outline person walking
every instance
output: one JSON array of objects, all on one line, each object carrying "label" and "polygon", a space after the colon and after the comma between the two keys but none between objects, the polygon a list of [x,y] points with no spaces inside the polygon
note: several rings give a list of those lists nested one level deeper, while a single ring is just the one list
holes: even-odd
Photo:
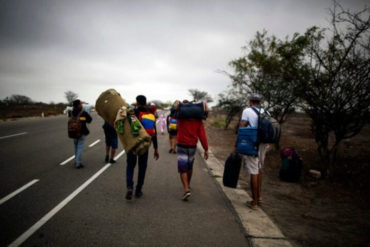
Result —
[{"label": "person walking", "polygon": [[[112,164],[116,163],[116,161],[114,159],[115,152],[118,147],[118,137],[115,129],[109,123],[105,122],[104,123],[102,127],[104,131],[105,137],[106,149],[105,162],[108,163],[108,162]],[[109,155],[110,153],[110,157],[109,159]]]},{"label": "person walking", "polygon": [[[178,170],[180,177],[184,190],[184,194],[182,198],[186,202],[191,195],[190,186],[191,179],[193,172],[193,167],[197,145],[199,139],[204,150],[204,157],[207,161],[208,157],[208,142],[205,129],[203,123],[202,119],[177,119],[178,128],[177,131],[177,143],[178,165]],[[188,101],[184,100],[183,102],[185,103]]]},{"label": "person walking", "polygon": [[169,153],[171,153],[176,154],[177,132],[178,125],[177,123],[177,119],[172,116],[170,113],[167,117],[166,122],[167,120],[167,130],[169,134],[169,142],[170,148]]},{"label": "person walking", "polygon": [[73,110],[69,113],[69,117],[72,118],[78,118],[81,123],[81,128],[82,136],[78,138],[74,138],[75,163],[75,167],[78,169],[85,167],[82,163],[82,154],[86,137],[89,133],[86,123],[90,123],[92,122],[92,118],[91,117],[87,112],[83,110],[82,102],[78,99],[74,101],[73,102]]},{"label": "person walking", "polygon": [[[253,209],[258,209],[258,204],[262,203],[262,195],[261,191],[262,185],[262,169],[264,165],[265,157],[266,153],[268,149],[268,144],[260,143],[258,146],[258,156],[243,155],[244,157],[244,164],[247,170],[250,175],[250,184],[252,195],[252,202],[247,202],[247,206]],[[249,98],[249,103],[250,107],[245,108],[243,111],[240,124],[240,127],[244,127],[249,126],[254,127],[258,127],[258,116],[256,112],[251,108],[255,108],[259,113],[264,113],[265,110],[260,106],[261,97],[257,94],[252,94]]]},{"label": "person walking", "polygon": [[160,123],[160,127],[161,133],[163,136],[166,125],[166,120],[164,115],[163,112],[160,116],[160,121],[159,119]]},{"label": "person walking", "polygon": [[[138,160],[138,179],[135,191],[135,197],[138,198],[142,197],[143,194],[142,189],[144,182],[148,159],[148,151],[141,155],[137,155],[132,152],[127,153],[126,181],[127,188],[126,199],[131,201],[134,187],[133,175],[134,177],[134,169]],[[152,141],[154,149],[154,159],[158,160],[159,156],[157,139],[156,124],[156,119],[154,114],[151,110],[147,105],[146,101],[146,97],[142,95],[138,95],[136,98],[136,106],[137,106],[134,110],[136,117],[140,120],[148,134],[152,137]]]}]

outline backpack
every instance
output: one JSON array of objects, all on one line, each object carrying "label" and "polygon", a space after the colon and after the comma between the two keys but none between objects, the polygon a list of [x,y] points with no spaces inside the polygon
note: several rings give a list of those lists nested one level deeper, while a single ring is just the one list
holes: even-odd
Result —
[{"label": "backpack", "polygon": [[258,128],[256,127],[246,126],[248,127],[243,127],[239,128],[238,132],[237,141],[237,153],[239,153],[245,155],[258,156],[258,145],[259,147],[258,138]]},{"label": "backpack", "polygon": [[300,178],[301,174],[302,166],[302,160],[297,151],[293,148],[286,148],[281,151],[281,166],[279,174],[281,180],[289,182],[298,182]]},{"label": "backpack", "polygon": [[174,118],[170,118],[169,121],[169,130],[172,131],[177,131],[177,120]]},{"label": "backpack", "polygon": [[156,129],[155,127],[156,123],[156,119],[154,114],[149,110],[145,111],[140,111],[139,114],[138,118],[142,124],[147,133],[152,137],[154,137],[156,134]]},{"label": "backpack", "polygon": [[281,129],[280,125],[277,121],[277,120],[271,117],[269,113],[265,110],[262,114],[260,109],[256,109],[255,107],[251,107],[253,110],[258,116],[258,141],[261,143],[278,143],[280,139],[281,133]]},{"label": "backpack", "polygon": [[80,111],[76,117],[71,116],[68,121],[68,134],[69,138],[77,139],[81,137],[83,135],[82,130],[82,124],[80,120],[80,117],[82,113],[82,111]]}]

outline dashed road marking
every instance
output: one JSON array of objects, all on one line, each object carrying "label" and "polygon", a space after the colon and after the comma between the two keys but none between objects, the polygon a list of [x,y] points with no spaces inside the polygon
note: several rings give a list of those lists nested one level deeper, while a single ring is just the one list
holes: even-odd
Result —
[{"label": "dashed road marking", "polygon": [[0,139],[4,139],[13,137],[27,134],[27,132],[21,132],[23,133],[19,133],[5,136],[0,137]]},{"label": "dashed road marking", "polygon": [[95,145],[100,142],[100,139],[97,140],[91,144],[90,143],[89,147],[93,147]]},{"label": "dashed road marking", "polygon": [[0,205],[4,203],[13,197],[25,190],[34,184],[39,181],[39,179],[35,179],[33,180],[20,188],[8,195],[1,199],[0,200]]}]

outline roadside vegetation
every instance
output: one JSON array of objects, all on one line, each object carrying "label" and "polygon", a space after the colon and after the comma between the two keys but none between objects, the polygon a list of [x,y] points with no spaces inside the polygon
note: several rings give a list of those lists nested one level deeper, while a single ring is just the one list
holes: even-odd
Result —
[{"label": "roadside vegetation", "polygon": [[0,101],[0,118],[4,121],[11,119],[16,119],[16,118],[50,116],[59,115],[64,113],[64,111],[68,104],[62,103],[51,103],[35,102],[31,100],[28,96],[20,95],[13,95]]},{"label": "roadside vegetation", "polygon": [[283,40],[267,33],[267,31],[257,32],[255,38],[244,47],[245,54],[231,61],[232,73],[227,73],[231,80],[231,84],[228,90],[219,95],[218,107],[226,112],[225,129],[229,126],[234,116],[240,116],[242,111],[247,105],[247,97],[251,92],[261,94],[264,100],[264,107],[282,124],[288,119],[291,113],[299,111],[305,113],[309,117],[311,131],[317,147],[317,154],[320,159],[320,171],[323,176],[331,178],[337,176],[337,172],[341,170],[338,160],[338,156],[344,140],[349,140],[359,134],[366,124],[370,122],[370,7],[358,11],[346,10],[338,3],[334,1],[329,13],[330,23],[326,28],[311,27],[303,34],[296,33],[291,37],[287,37]]}]

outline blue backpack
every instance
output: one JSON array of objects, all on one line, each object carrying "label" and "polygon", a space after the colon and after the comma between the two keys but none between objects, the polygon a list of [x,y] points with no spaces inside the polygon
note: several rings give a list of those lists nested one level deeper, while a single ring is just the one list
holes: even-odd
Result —
[{"label": "blue backpack", "polygon": [[270,115],[267,111],[261,112],[261,108],[251,107],[253,110],[258,116],[258,142],[261,143],[278,143],[280,139],[281,133],[281,128],[279,123],[273,118]]}]

